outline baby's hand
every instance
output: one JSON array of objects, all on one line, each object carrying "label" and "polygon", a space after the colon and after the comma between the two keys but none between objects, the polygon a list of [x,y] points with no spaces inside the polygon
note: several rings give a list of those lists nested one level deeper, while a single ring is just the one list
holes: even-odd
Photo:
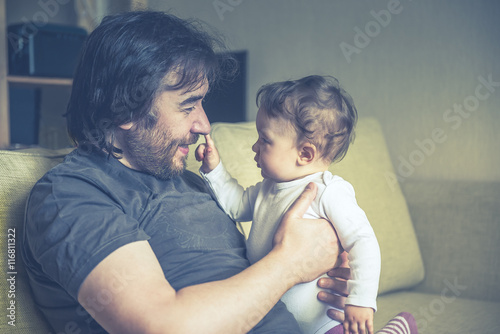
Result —
[{"label": "baby's hand", "polygon": [[206,143],[204,144],[200,144],[197,148],[195,152],[195,156],[198,161],[202,161],[201,169],[204,173],[208,173],[215,169],[220,162],[220,158],[217,150],[213,141],[208,133],[205,137]]},{"label": "baby's hand", "polygon": [[345,319],[343,324],[344,326],[344,334],[364,334],[367,332],[370,334],[374,334],[373,325],[373,321],[374,309],[367,307],[362,307],[351,305],[345,305]]}]

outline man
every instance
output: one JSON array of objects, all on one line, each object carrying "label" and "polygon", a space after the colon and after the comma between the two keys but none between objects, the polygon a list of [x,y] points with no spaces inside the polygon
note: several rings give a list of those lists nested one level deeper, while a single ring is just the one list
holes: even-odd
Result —
[{"label": "man", "polygon": [[315,186],[310,186],[287,213],[276,236],[274,249],[260,261],[250,267],[245,257],[244,241],[235,226],[211,198],[197,176],[184,170],[189,145],[195,143],[198,137],[209,133],[210,125],[202,106],[202,101],[209,88],[221,74],[221,65],[213,50],[218,42],[192,24],[161,12],[132,12],[106,18],[88,38],[76,72],[67,114],[68,129],[78,148],[40,180],[32,190],[27,209],[23,253],[36,302],[57,332],[90,333],[299,333],[298,327],[279,299],[294,284],[311,280],[333,267],[338,257],[338,245],[334,230],[326,221],[305,220],[301,218],[315,195]]}]

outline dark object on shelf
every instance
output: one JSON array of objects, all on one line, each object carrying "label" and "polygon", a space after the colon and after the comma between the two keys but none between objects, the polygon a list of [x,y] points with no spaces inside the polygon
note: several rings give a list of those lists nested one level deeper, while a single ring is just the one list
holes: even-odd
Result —
[{"label": "dark object on shelf", "polygon": [[87,32],[83,28],[50,24],[45,24],[26,22],[26,23],[10,25],[7,30],[9,65],[9,75],[16,75],[37,76],[52,77],[65,77],[69,78],[73,77],[80,51],[87,36]]},{"label": "dark object on shelf", "polygon": [[9,89],[10,111],[10,141],[12,144],[33,145],[37,145],[39,136],[39,124],[40,102],[40,93],[39,89],[31,89],[12,87]]},{"label": "dark object on shelf", "polygon": [[209,92],[206,97],[203,106],[208,118],[211,123],[216,122],[240,122],[246,120],[246,80],[247,58],[247,51],[230,52],[231,54],[238,62],[239,66],[238,72],[232,81],[228,82],[222,82],[218,87],[211,87]]}]

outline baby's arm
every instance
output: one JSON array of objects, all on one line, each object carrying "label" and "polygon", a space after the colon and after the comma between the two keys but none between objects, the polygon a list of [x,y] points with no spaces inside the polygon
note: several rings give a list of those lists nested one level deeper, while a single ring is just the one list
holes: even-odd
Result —
[{"label": "baby's arm", "polygon": [[202,161],[201,169],[204,173],[208,173],[215,169],[220,162],[220,157],[217,149],[212,139],[208,133],[205,137],[206,143],[204,144],[200,144],[197,148],[195,152],[195,156],[198,161]]},{"label": "baby's arm", "polygon": [[260,188],[260,183],[249,188],[245,189],[227,172],[222,163],[217,149],[210,135],[205,135],[206,143],[198,146],[195,152],[196,159],[203,162],[200,168],[200,173],[208,188],[212,196],[226,213],[235,221],[249,221],[253,219],[253,207]]},{"label": "baby's arm", "polygon": [[365,329],[369,331],[373,329],[373,315],[376,308],[376,301],[380,272],[380,249],[374,232],[364,212],[357,204],[353,188],[347,181],[337,180],[328,185],[321,198],[322,208],[328,220],[333,223],[343,248],[349,253],[349,264],[351,268],[352,278],[348,281],[349,295],[346,301],[344,329],[345,333],[350,333],[346,330],[355,333],[364,333]]}]

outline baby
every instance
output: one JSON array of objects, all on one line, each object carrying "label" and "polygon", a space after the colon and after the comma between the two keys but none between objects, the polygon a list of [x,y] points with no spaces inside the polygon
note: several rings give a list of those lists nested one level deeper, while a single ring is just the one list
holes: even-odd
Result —
[{"label": "baby", "polygon": [[[357,204],[352,184],[327,171],[330,165],[341,160],[345,155],[354,137],[354,127],[357,120],[357,111],[349,94],[342,89],[335,77],[309,76],[299,80],[274,83],[262,86],[257,93],[258,111],[256,121],[258,140],[252,147],[256,161],[264,180],[244,190],[228,173],[219,159],[219,155],[210,136],[206,135],[206,144],[201,144],[196,151],[196,157],[202,164],[200,171],[214,197],[226,213],[235,221],[253,221],[247,243],[247,257],[251,263],[257,262],[272,249],[273,238],[283,214],[310,182],[316,183],[318,190],[316,198],[304,217],[328,219],[335,228],[342,246],[348,252],[352,278],[348,281],[349,295],[346,301],[343,329],[347,333],[373,333],[373,316],[376,309],[376,301],[380,272],[380,251],[376,237],[364,212]],[[327,306],[317,300],[317,285],[315,281],[296,285],[281,298],[306,334],[323,334],[327,332],[342,332],[342,325],[326,316]]]}]

